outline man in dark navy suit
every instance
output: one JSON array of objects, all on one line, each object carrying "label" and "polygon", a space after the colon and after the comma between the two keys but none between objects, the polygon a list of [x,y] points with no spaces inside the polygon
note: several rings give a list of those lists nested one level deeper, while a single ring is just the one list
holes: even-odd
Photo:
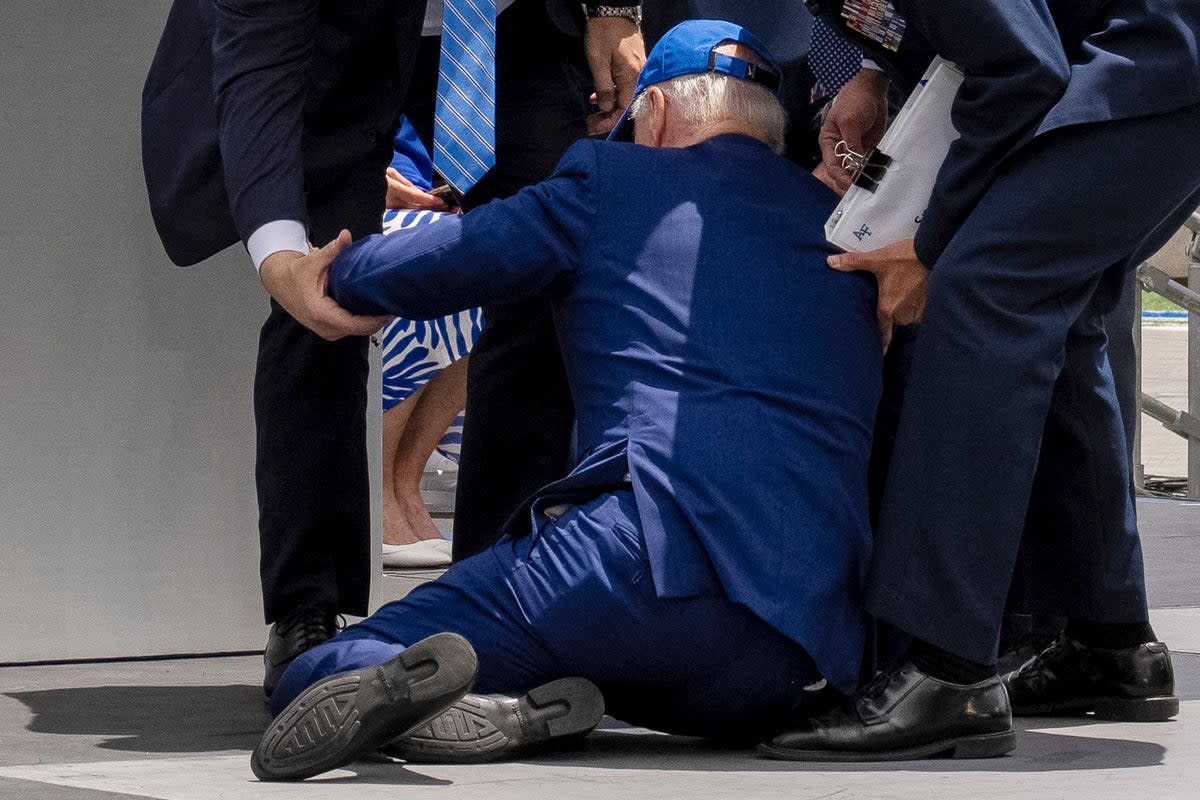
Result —
[{"label": "man in dark navy suit", "polygon": [[[422,0],[369,0],[353,3],[258,0],[177,0],[172,8],[143,93],[143,158],[152,211],[168,256],[181,266],[198,262],[241,239],[264,276],[308,251],[310,240],[326,241],[344,227],[363,235],[379,230],[391,140],[425,11]],[[286,307],[275,298],[261,333],[254,397],[257,432],[257,485],[260,516],[261,574],[266,622],[275,622],[267,648],[264,688],[269,694],[289,658],[334,634],[336,613],[366,614],[370,587],[369,508],[365,442],[367,341],[360,336],[330,343],[295,320],[297,314],[319,330],[333,318],[345,321],[336,310]],[[356,321],[356,334],[374,331],[375,321]]]},{"label": "man in dark navy suit", "polygon": [[[503,702],[466,698],[450,711],[471,724],[437,723],[401,744],[403,757],[496,757],[559,731],[577,735],[594,725],[599,715],[571,675],[597,684],[610,714],[637,724],[693,735],[744,737],[823,702],[827,684],[845,693],[856,686],[867,626],[859,589],[870,545],[866,477],[881,364],[871,279],[828,270],[822,225],[837,198],[806,171],[781,157],[786,117],[776,98],[780,73],[760,41],[732,22],[694,21],[675,27],[649,55],[633,109],[635,143],[586,141],[572,146],[552,177],[508,199],[390,237],[371,236],[346,250],[348,236],[309,257],[307,290],[321,298],[326,273],[333,298],[355,312],[424,318],[493,300],[551,297],[577,416],[580,462],[569,476],[539,489],[509,524],[509,537],[292,662],[272,702],[278,716],[256,751],[254,766],[260,777],[291,778],[328,768],[420,723],[402,699],[420,671],[410,669],[413,645],[437,664],[461,661],[435,637],[447,631],[466,637],[479,657],[476,691],[528,696]],[[378,685],[391,685],[393,700],[374,696]],[[317,732],[302,741],[291,731]]]},{"label": "man in dark navy suit", "polygon": [[[559,0],[517,0],[499,18],[497,26],[497,165],[465,196],[463,207],[468,210],[547,178],[569,146],[589,132],[589,121],[602,126],[604,114],[610,114],[609,127],[628,103],[645,54],[640,31],[641,8],[639,0],[614,0],[604,3],[563,3]],[[484,327],[468,362],[468,390],[454,520],[453,552],[457,561],[485,549],[495,541],[499,527],[516,506],[537,488],[569,471],[573,410],[548,302],[537,297],[510,304],[495,304],[484,309]],[[579,46],[582,31],[604,31],[605,48]],[[596,107],[588,101],[595,87]]]},{"label": "man in dark navy suit", "polygon": [[[380,319],[352,319],[334,305],[307,306],[288,291],[286,278],[314,241],[326,241],[344,228],[360,236],[379,231],[385,193],[384,174],[425,11],[425,0],[177,0],[172,8],[143,93],[143,159],[152,213],[169,257],[179,265],[195,264],[241,239],[272,296],[271,313],[261,332],[255,388],[262,586],[266,621],[275,623],[267,643],[265,689],[268,694],[291,658],[334,634],[337,613],[366,614],[370,587],[369,503],[365,443],[366,334],[377,329]],[[587,27],[588,49],[607,86],[631,81],[617,67],[620,38],[604,27]],[[544,0],[544,11],[561,28],[582,31],[582,11],[564,0]],[[338,341],[325,341],[335,331],[361,334]]]},{"label": "man in dark navy suit", "polygon": [[[1160,720],[1178,713],[1169,654],[1149,626],[1126,443],[1102,323],[1138,262],[1161,246],[1200,202],[1200,162],[1186,157],[1200,127],[1200,4],[1187,0],[864,0],[818,3],[882,64],[935,52],[959,64],[966,74],[952,113],[961,138],[951,147],[915,240],[830,261],[838,269],[868,269],[879,279],[881,326],[923,319],[880,518],[867,591],[870,611],[915,638],[904,659],[863,689],[851,703],[764,744],[763,753],[794,759],[881,760],[948,754],[964,757],[1001,755],[1015,746],[1009,714],[1094,714],[1109,719]],[[1069,618],[1064,636],[1002,681],[996,674],[996,641],[1019,547],[1024,554],[1034,611]],[[833,107],[828,142],[873,143],[883,128],[883,76],[863,73]]]}]

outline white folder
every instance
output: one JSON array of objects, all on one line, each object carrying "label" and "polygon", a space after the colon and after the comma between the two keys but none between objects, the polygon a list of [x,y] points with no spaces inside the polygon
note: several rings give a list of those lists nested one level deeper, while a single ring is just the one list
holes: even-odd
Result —
[{"label": "white folder", "polygon": [[913,238],[930,199],[937,174],[952,143],[958,136],[951,119],[951,107],[963,79],[962,73],[954,64],[936,57],[926,73],[872,153],[858,158],[850,155],[855,180],[824,227],[829,242],[847,251],[869,251],[897,242]]}]

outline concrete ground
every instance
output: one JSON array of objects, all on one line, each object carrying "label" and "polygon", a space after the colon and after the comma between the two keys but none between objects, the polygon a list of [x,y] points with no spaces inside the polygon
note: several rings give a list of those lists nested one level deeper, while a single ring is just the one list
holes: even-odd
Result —
[{"label": "concrete ground", "polygon": [[[1187,385],[1188,345],[1187,325],[1177,324],[1147,325],[1143,328],[1143,390],[1175,409],[1184,411],[1188,408]],[[1147,476],[1186,477],[1187,443],[1183,438],[1169,431],[1153,418],[1142,415],[1142,463]]]},{"label": "concrete ground", "polygon": [[[164,800],[235,800],[278,797],[329,800],[428,796],[498,800],[533,797],[650,799],[711,797],[726,798],[912,798],[1127,798],[1144,796],[1170,800],[1200,797],[1200,581],[1200,504],[1144,498],[1140,504],[1154,626],[1175,652],[1178,692],[1184,707],[1177,721],[1153,724],[1096,723],[1086,719],[1021,721],[1018,750],[1008,758],[980,761],[943,760],[886,765],[804,765],[761,760],[750,751],[628,728],[608,719],[582,751],[500,765],[470,766],[410,766],[389,762],[360,763],[301,784],[259,784],[250,772],[248,755],[269,720],[260,701],[261,659],[254,656],[124,663],[0,668],[0,798],[27,800],[115,800],[119,798],[160,798]],[[388,591],[398,595],[426,575],[388,576]]]},{"label": "concrete ground", "polygon": [[[824,798],[1093,798],[1177,800],[1200,797],[1200,518],[1200,504],[1144,498],[1139,503],[1154,627],[1172,649],[1183,710],[1176,721],[1154,724],[1097,723],[1087,719],[1021,721],[1018,750],[1009,757],[983,761],[944,760],[875,765],[807,765],[761,760],[753,752],[631,728],[607,719],[582,751],[500,765],[478,766],[413,766],[381,761],[358,764],[300,784],[258,784],[249,769],[249,753],[269,720],[260,700],[261,658],[253,656],[119,663],[0,668],[0,799],[54,800],[302,798],[306,800],[434,797],[497,800],[534,797],[651,799],[712,797],[805,800]],[[1147,329],[1145,340],[1145,389],[1178,408],[1183,404],[1186,337],[1181,326]],[[1185,452],[1182,440],[1146,419],[1143,458],[1148,474],[1183,476]],[[397,598],[438,571],[385,574],[385,594]],[[427,487],[445,526],[449,500],[444,479]]]}]

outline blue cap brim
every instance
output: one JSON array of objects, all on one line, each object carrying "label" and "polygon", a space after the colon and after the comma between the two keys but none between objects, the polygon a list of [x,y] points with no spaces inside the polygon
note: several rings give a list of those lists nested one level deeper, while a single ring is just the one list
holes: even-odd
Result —
[{"label": "blue cap brim", "polygon": [[[758,84],[780,98],[782,91],[782,71],[763,42],[742,26],[724,20],[686,20],[668,31],[651,51],[637,81],[634,98],[638,97],[649,87],[677,77],[712,72]],[[631,104],[624,112],[607,138],[611,141],[633,141],[633,123],[630,116]],[[717,48],[726,43],[744,44],[756,53],[763,63],[755,64],[733,56],[717,53]]]},{"label": "blue cap brim", "polygon": [[632,103],[622,114],[618,121],[607,137],[607,141],[614,141],[633,142],[633,120],[631,116]]}]

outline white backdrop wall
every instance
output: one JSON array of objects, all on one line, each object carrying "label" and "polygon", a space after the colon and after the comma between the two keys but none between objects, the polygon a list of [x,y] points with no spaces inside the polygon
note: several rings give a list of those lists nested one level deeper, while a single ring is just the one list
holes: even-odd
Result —
[{"label": "white backdrop wall", "polygon": [[[251,395],[256,338],[268,301],[240,245],[196,267],[177,269],[165,258],[150,221],[140,166],[138,122],[141,86],[170,4],[167,0],[85,3],[78,0],[6,0],[0,3],[0,223],[0,467],[0,662],[261,649],[265,636],[259,595]],[[368,434],[378,437],[378,414],[373,415]]]}]

